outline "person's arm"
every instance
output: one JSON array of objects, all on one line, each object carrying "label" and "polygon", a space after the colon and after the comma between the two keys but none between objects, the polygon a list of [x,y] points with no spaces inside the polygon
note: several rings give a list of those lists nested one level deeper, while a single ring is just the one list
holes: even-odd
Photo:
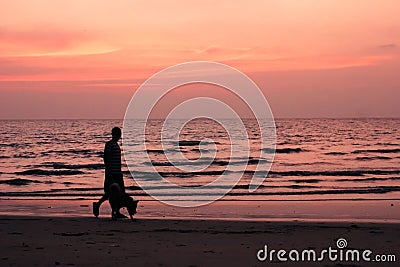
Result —
[{"label": "person's arm", "polygon": [[109,146],[107,142],[105,146],[103,158],[106,169],[107,168],[109,164],[110,154],[111,151]]}]

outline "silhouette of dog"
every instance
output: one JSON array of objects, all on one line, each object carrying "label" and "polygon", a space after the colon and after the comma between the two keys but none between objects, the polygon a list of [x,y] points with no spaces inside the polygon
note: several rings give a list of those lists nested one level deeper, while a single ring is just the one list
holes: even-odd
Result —
[{"label": "silhouette of dog", "polygon": [[136,213],[137,205],[139,201],[134,199],[124,192],[121,189],[120,185],[117,183],[112,183],[110,186],[110,191],[109,202],[112,208],[111,217],[112,220],[117,220],[117,215],[120,208],[125,207],[127,208],[130,217],[133,222],[133,217]]}]

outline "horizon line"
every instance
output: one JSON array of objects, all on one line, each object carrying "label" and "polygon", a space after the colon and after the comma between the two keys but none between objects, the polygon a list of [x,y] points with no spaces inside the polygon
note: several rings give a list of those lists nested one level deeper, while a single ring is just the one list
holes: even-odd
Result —
[{"label": "horizon line", "polygon": [[[359,116],[361,117],[274,117],[274,120],[297,119],[333,119],[340,120],[363,119],[400,119],[400,116],[398,117],[381,116],[383,117],[376,116],[366,117]],[[124,120],[124,118],[0,118],[0,121],[16,121],[33,120],[31,121],[38,120]],[[163,120],[166,118],[150,118],[147,120]],[[172,119],[175,120],[186,120],[191,118],[175,118],[177,119]],[[218,119],[226,120],[231,119],[236,119],[234,118],[215,118]],[[245,117],[241,119],[254,119],[254,117]],[[265,119],[269,119],[267,118],[260,118],[261,120]],[[142,119],[140,118],[134,118],[137,119]]]}]

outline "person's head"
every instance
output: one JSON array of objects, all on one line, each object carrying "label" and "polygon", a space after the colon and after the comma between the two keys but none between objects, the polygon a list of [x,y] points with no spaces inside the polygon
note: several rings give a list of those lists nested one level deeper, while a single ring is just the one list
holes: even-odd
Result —
[{"label": "person's head", "polygon": [[120,128],[118,127],[114,127],[112,130],[112,138],[114,141],[118,141],[121,137],[122,133]]}]

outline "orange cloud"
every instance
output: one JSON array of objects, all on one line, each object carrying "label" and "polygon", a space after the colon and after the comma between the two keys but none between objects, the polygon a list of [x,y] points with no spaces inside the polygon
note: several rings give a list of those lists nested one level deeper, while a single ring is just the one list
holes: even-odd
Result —
[{"label": "orange cloud", "polygon": [[114,50],[111,46],[101,42],[101,37],[91,32],[83,30],[66,29],[54,27],[48,25],[44,25],[40,28],[22,29],[16,29],[0,28],[0,46],[1,56],[27,56],[50,55],[87,54],[92,54]]}]

